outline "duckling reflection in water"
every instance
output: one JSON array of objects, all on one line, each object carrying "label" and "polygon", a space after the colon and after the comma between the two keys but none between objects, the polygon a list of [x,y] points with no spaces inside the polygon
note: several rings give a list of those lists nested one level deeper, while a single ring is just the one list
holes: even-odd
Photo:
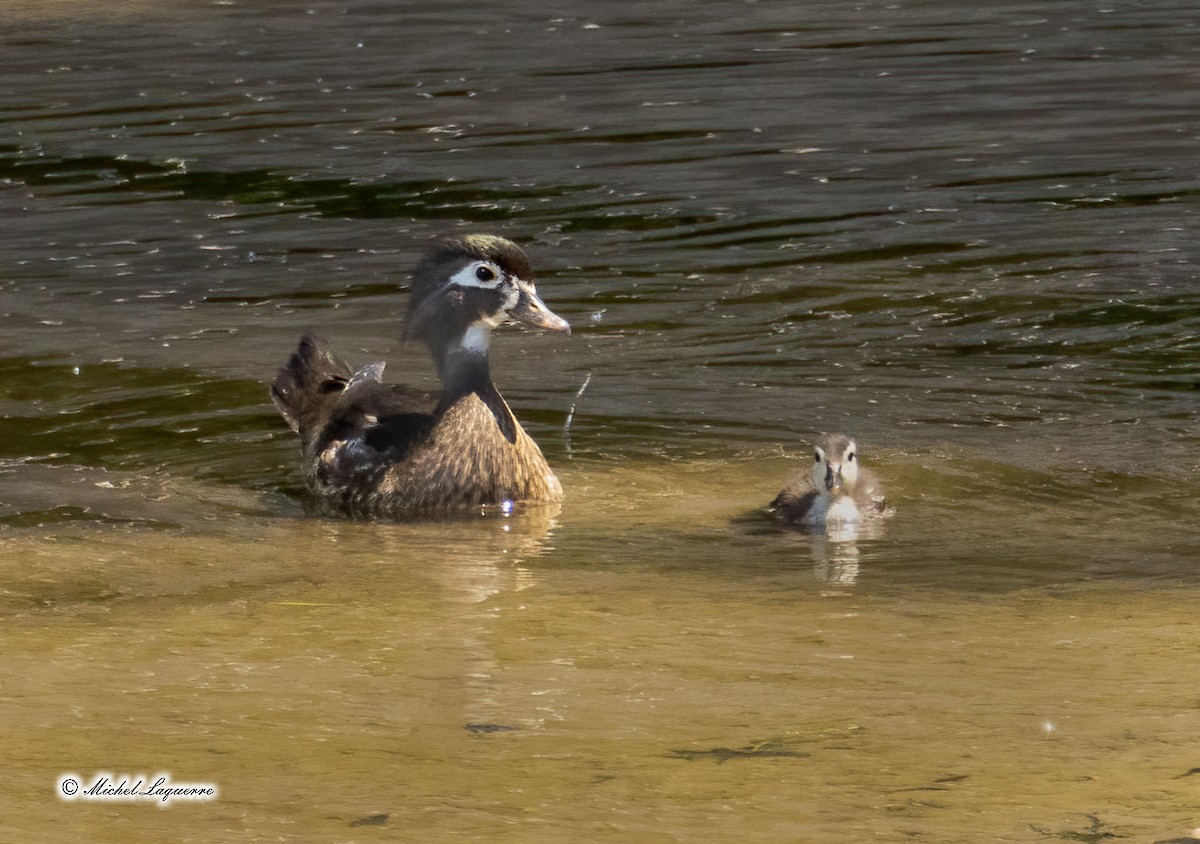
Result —
[{"label": "duckling reflection in water", "polygon": [[823,436],[814,447],[814,461],[810,471],[799,471],[767,508],[779,523],[811,529],[824,529],[833,539],[848,528],[879,518],[886,510],[886,500],[878,481],[873,473],[859,465],[856,442],[841,433]]},{"label": "duckling reflection in water", "polygon": [[371,364],[354,373],[317,338],[305,337],[270,389],[274,403],[291,428],[300,435],[307,483],[325,512],[364,517],[396,518],[430,512],[467,511],[498,507],[507,515],[515,502],[555,503],[562,499],[562,487],[536,443],[527,435],[490,378],[489,349],[493,329],[510,320],[561,334],[570,334],[569,324],[547,308],[535,290],[531,268],[524,251],[508,240],[490,235],[470,235],[441,243],[414,271],[406,335],[425,342],[442,380],[441,396],[382,384],[383,363]]}]

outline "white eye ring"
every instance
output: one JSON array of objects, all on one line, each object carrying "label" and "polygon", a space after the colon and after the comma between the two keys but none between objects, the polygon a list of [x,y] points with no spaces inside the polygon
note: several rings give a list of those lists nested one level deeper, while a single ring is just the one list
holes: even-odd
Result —
[{"label": "white eye ring", "polygon": [[475,261],[458,271],[450,280],[451,284],[459,287],[476,288],[491,290],[498,289],[504,278],[504,274],[500,267],[489,261]]}]

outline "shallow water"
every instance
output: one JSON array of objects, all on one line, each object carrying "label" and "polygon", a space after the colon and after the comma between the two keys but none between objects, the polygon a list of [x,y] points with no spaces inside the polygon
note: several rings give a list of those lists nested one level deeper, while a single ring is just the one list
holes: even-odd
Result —
[{"label": "shallow water", "polygon": [[[11,762],[0,837],[18,840],[713,840],[1168,840],[1196,827],[1197,708],[1192,672],[1200,547],[1200,282],[1197,265],[1200,15],[1187,3],[1157,0],[1134,7],[1028,2],[967,11],[954,4],[587,3],[547,10],[525,3],[442,4],[173,2],[10,3],[0,15],[6,85],[0,96],[0,550],[0,611],[4,619],[0,728]],[[575,326],[572,339],[510,332],[497,339],[496,380],[568,490],[562,511],[422,524],[378,525],[306,517],[295,441],[266,401],[265,386],[303,331],[317,328],[356,363],[386,358],[389,378],[430,382],[430,365],[399,340],[407,272],[425,241],[451,230],[495,230],[528,246],[546,302]],[[760,512],[825,429],[852,432],[897,511],[878,530],[834,539],[777,530]],[[220,786],[216,802],[170,806],[57,800],[60,775],[157,773]]]}]

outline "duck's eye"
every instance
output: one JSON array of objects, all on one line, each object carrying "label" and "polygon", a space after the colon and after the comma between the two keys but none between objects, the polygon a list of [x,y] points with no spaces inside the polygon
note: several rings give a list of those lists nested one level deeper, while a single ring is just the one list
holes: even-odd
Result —
[{"label": "duck's eye", "polygon": [[855,459],[855,452],[849,452],[846,456],[846,462],[853,462]]},{"label": "duck's eye", "polygon": [[475,277],[482,282],[490,282],[496,280],[496,274],[490,266],[480,265],[475,269]]},{"label": "duck's eye", "polygon": [[814,455],[814,462],[816,463],[820,463],[821,461],[821,456],[820,452],[815,452]]}]

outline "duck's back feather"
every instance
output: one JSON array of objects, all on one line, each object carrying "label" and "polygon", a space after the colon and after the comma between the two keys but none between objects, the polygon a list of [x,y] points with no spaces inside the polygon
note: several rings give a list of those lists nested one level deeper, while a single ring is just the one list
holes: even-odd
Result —
[{"label": "duck's back feather", "polygon": [[352,515],[393,517],[424,510],[457,509],[510,500],[558,501],[563,491],[536,444],[525,434],[494,387],[483,395],[470,393],[441,407],[438,397],[425,391],[382,384],[383,364],[371,364],[353,373],[320,339],[306,336],[271,388],[272,399],[290,426],[300,434],[309,484],[324,510]]},{"label": "duck's back feather", "polygon": [[332,407],[343,391],[351,375],[349,367],[332,353],[323,340],[306,334],[286,365],[281,369],[269,391],[275,406],[293,431],[300,433],[313,430],[323,418],[327,418]]}]

